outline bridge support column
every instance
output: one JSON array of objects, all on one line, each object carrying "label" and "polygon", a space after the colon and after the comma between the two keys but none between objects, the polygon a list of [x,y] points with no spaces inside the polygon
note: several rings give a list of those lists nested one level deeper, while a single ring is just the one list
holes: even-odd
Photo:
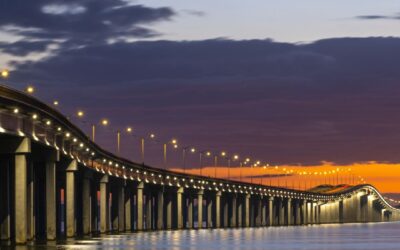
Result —
[{"label": "bridge support column", "polygon": [[76,160],[72,160],[67,168],[66,177],[66,221],[67,233],[67,237],[74,237],[76,234],[76,218],[75,213],[76,203],[76,195],[75,191],[76,187],[75,178],[75,173],[78,169],[78,165]]},{"label": "bridge support column", "polygon": [[237,225],[237,220],[236,216],[237,212],[237,200],[236,195],[233,195],[231,201],[231,206],[230,227],[236,227]]},{"label": "bridge support column", "polygon": [[59,161],[59,156],[58,151],[53,151],[46,155],[45,163],[46,173],[46,218],[47,236],[47,240],[55,240],[56,238],[57,221],[56,218],[56,162]]},{"label": "bridge support column", "polygon": [[303,218],[302,223],[303,225],[307,225],[308,223],[308,207],[307,202],[306,200],[302,200],[301,203],[302,216]]},{"label": "bridge support column", "polygon": [[261,199],[262,207],[262,220],[261,224],[262,226],[266,226],[267,224],[267,204],[265,198],[266,197],[262,197]]},{"label": "bridge support column", "polygon": [[[0,153],[11,153],[13,154],[15,166],[14,167],[14,188],[13,192],[15,193],[14,204],[15,211],[14,212],[14,230],[15,242],[18,244],[25,244],[27,240],[28,224],[27,189],[28,185],[27,178],[28,171],[27,156],[31,151],[31,143],[30,139],[26,138],[17,138],[19,139],[14,139],[10,142],[2,142],[0,146]],[[2,224],[6,238],[10,235],[10,230],[8,225],[10,225],[10,214],[7,215],[3,226]],[[6,190],[2,190],[3,193]]]},{"label": "bridge support column", "polygon": [[220,206],[221,197],[221,193],[222,192],[218,191],[215,196],[215,225],[214,223],[215,227],[216,228],[220,228],[221,219],[220,218],[221,213]]},{"label": "bridge support column", "polygon": [[125,182],[125,188],[124,186],[125,192],[124,202],[125,216],[125,230],[129,232],[132,231],[132,208],[133,198],[131,186],[129,182]]},{"label": "bridge support column", "polygon": [[0,161],[0,191],[1,189],[0,196],[0,240],[9,240],[11,236],[10,228],[11,206],[10,202],[11,188],[10,175],[11,167],[10,169],[11,159],[3,158]]},{"label": "bridge support column", "polygon": [[190,194],[189,194],[187,206],[188,211],[187,212],[187,227],[188,229],[192,229],[193,227],[193,199]]},{"label": "bridge support column", "polygon": [[239,227],[243,227],[243,197],[240,195],[238,198],[237,217],[238,215],[237,220],[237,226]]},{"label": "bridge support column", "polygon": [[203,222],[203,197],[204,191],[202,190],[201,189],[198,193],[198,227],[199,229],[202,228]]},{"label": "bridge support column", "polygon": [[120,232],[124,232],[125,230],[125,187],[124,189],[125,183],[120,183],[118,186],[118,227],[118,231]]},{"label": "bridge support column", "polygon": [[207,228],[212,228],[213,226],[212,219],[213,221],[212,211],[213,201],[210,197],[208,200],[207,198]]},{"label": "bridge support column", "polygon": [[170,190],[167,195],[166,204],[166,209],[165,207],[166,213],[166,229],[172,229],[172,195]]},{"label": "bridge support column", "polygon": [[278,218],[279,224],[280,226],[285,225],[285,207],[284,203],[283,198],[279,198],[278,201]]},{"label": "bridge support column", "polygon": [[250,194],[246,194],[245,199],[244,197],[245,211],[244,226],[247,227],[251,226],[250,225],[250,199],[251,195]]},{"label": "bridge support column", "polygon": [[268,200],[268,224],[269,226],[273,226],[274,224],[274,208],[273,204],[274,200],[274,197],[269,197]]},{"label": "bridge support column", "polygon": [[229,218],[228,220],[229,210],[228,195],[225,195],[222,201],[223,201],[223,227],[227,228],[228,226],[229,228]]},{"label": "bridge support column", "polygon": [[137,186],[137,192],[136,197],[137,201],[136,206],[137,204],[137,218],[136,223],[137,221],[136,229],[139,231],[143,230],[143,194],[144,184],[143,182],[139,182]]},{"label": "bridge support column", "polygon": [[151,230],[152,228],[152,194],[150,190],[147,192],[146,193],[146,200],[145,204],[146,210],[146,230]]},{"label": "bridge support column", "polygon": [[254,214],[255,226],[257,227],[261,226],[262,215],[261,214],[261,200],[257,195],[254,200]]},{"label": "bridge support column", "polygon": [[[183,201],[182,197],[184,192],[184,188],[180,187],[177,191],[177,200],[176,202],[177,206],[176,210],[177,218],[177,227],[178,229],[182,229],[183,227],[183,211],[182,209]],[[199,192],[199,196],[200,198],[200,194]],[[202,199],[202,194],[201,197]],[[201,219],[203,218],[198,218]]]},{"label": "bridge support column", "polygon": [[106,175],[104,175],[101,180],[100,183],[100,231],[101,233],[105,233],[109,231],[109,186],[108,188],[109,177]]},{"label": "bridge support column", "polygon": [[287,217],[287,225],[293,225],[293,214],[292,199],[290,198],[288,198],[286,203],[286,207],[287,213],[286,211]]},{"label": "bridge support column", "polygon": [[91,188],[92,174],[88,171],[84,173],[82,189],[82,208],[83,230],[83,234],[88,234],[91,232],[92,220],[92,214],[91,207],[92,209],[92,204],[92,200],[93,202]]},{"label": "bridge support column", "polygon": [[164,216],[164,195],[163,188],[162,188],[158,191],[157,200],[157,228],[158,230],[162,230],[163,228]]}]

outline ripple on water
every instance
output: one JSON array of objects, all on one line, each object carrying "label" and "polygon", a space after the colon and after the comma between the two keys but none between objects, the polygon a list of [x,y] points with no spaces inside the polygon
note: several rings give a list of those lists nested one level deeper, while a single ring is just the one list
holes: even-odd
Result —
[{"label": "ripple on water", "polygon": [[379,250],[396,250],[400,249],[400,238],[397,236],[400,231],[400,223],[395,223],[381,223],[351,224],[341,225],[339,224],[289,227],[253,228],[245,229],[186,230],[174,231],[165,231],[143,232],[128,234],[112,235],[84,240],[69,241],[56,245],[43,245],[20,247],[15,249],[63,249],[67,250],[72,249],[133,249],[137,250],[166,249],[197,249],[218,250],[227,249],[231,250],[238,249],[247,249],[255,250],[259,249],[300,250]]}]

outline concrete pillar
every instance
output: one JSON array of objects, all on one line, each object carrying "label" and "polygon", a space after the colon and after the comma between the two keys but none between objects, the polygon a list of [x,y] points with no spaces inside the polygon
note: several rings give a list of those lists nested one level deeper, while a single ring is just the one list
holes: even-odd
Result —
[{"label": "concrete pillar", "polygon": [[268,200],[268,224],[269,226],[273,226],[274,224],[274,208],[273,204],[274,200],[274,197],[269,197]]},{"label": "concrete pillar", "polygon": [[172,197],[171,193],[168,193],[166,204],[166,229],[172,229]]},{"label": "concrete pillar", "polygon": [[287,224],[289,225],[293,225],[293,214],[292,203],[292,199],[290,198],[288,198],[286,204],[287,213],[286,211],[287,217]]},{"label": "concrete pillar", "polygon": [[124,186],[122,183],[118,188],[118,227],[118,231],[120,232],[124,232],[125,230],[125,191]]},{"label": "concrete pillar", "polygon": [[72,160],[68,166],[67,168],[66,175],[66,219],[67,237],[74,237],[76,233],[76,218],[75,214],[76,202],[75,204],[76,199],[75,188],[76,188],[75,179],[75,173],[78,169],[78,165],[76,160]]},{"label": "concrete pillar", "polygon": [[261,208],[262,215],[262,219],[261,224],[262,226],[266,226],[267,224],[267,204],[264,198],[264,197],[261,198],[261,202],[262,210]]},{"label": "concrete pillar", "polygon": [[215,199],[215,228],[220,228],[220,222],[221,224],[220,216],[221,212],[220,211],[220,207],[221,193],[219,190],[216,194]]},{"label": "concrete pillar", "polygon": [[259,227],[260,225],[261,227],[262,215],[262,208],[261,199],[258,197],[256,197],[255,201],[254,205],[255,203],[255,226]]},{"label": "concrete pillar", "polygon": [[34,180],[34,176],[33,163],[31,162],[28,166],[28,175],[27,196],[27,209],[28,214],[27,216],[28,222],[27,227],[28,225],[28,233],[27,237],[29,240],[33,240],[35,236],[35,213],[34,215],[35,209],[34,211],[35,203],[35,197]]},{"label": "concrete pillar", "polygon": [[137,225],[136,227],[138,231],[143,230],[143,194],[144,184],[143,182],[139,182],[137,186],[137,196],[136,194],[137,202]]},{"label": "concrete pillar", "polygon": [[158,230],[162,230],[163,228],[164,216],[164,193],[162,188],[158,191],[157,200],[157,228]]},{"label": "concrete pillar", "polygon": [[229,221],[228,217],[229,213],[229,208],[228,197],[227,197],[228,195],[227,194],[223,200],[223,227],[227,228],[228,226],[229,228]]},{"label": "concrete pillar", "polygon": [[[28,212],[27,205],[27,154],[31,152],[31,142],[28,138],[18,139],[13,140],[13,143],[16,143],[15,147],[9,152],[15,154],[15,161],[14,190],[15,194],[14,205],[15,209],[14,218],[15,242],[18,244],[22,244],[26,243],[27,239],[27,223],[28,225],[27,216]],[[6,143],[4,143],[8,145],[0,145],[3,146],[10,146]],[[0,151],[3,152],[3,150]]]},{"label": "concrete pillar", "polygon": [[242,227],[243,225],[243,200],[241,196],[240,195],[239,199],[237,199],[238,206],[237,207],[237,225],[238,227]]},{"label": "concrete pillar", "polygon": [[187,210],[188,208],[187,215],[187,226],[189,229],[193,228],[193,199],[190,194],[188,198],[188,205]]},{"label": "concrete pillar", "polygon": [[10,227],[10,215],[11,209],[10,198],[11,194],[10,179],[10,160],[6,158],[0,160],[0,191],[1,189],[0,196],[0,240],[9,240],[11,236]]},{"label": "concrete pillar", "polygon": [[125,230],[127,231],[131,231],[132,229],[132,206],[133,200],[131,186],[127,181],[125,184],[125,225]]},{"label": "concrete pillar", "polygon": [[199,229],[202,228],[203,224],[203,197],[204,191],[202,190],[201,189],[198,193],[198,227]]},{"label": "concrete pillar", "polygon": [[104,175],[101,180],[100,183],[100,231],[101,233],[105,233],[109,231],[109,186],[108,188],[109,177],[106,175]]},{"label": "concrete pillar", "polygon": [[250,194],[246,194],[244,202],[245,204],[244,209],[245,207],[245,212],[244,225],[245,227],[249,227],[250,225],[250,196],[251,198]]},{"label": "concrete pillar", "polygon": [[147,230],[152,229],[152,196],[151,192],[147,192],[146,197],[146,228]]},{"label": "concrete pillar", "polygon": [[207,200],[207,228],[212,228],[213,224],[212,221],[213,217],[212,216],[212,212],[213,200],[209,198]]},{"label": "concrete pillar", "polygon": [[301,213],[300,206],[299,202],[300,202],[299,200],[295,200],[295,204],[294,202],[295,208],[294,207],[295,215],[295,223],[296,225],[300,225],[301,223]]},{"label": "concrete pillar", "polygon": [[230,226],[232,227],[236,227],[237,225],[237,221],[236,217],[237,211],[236,212],[237,208],[237,200],[236,195],[233,195],[231,199],[231,209]]},{"label": "concrete pillar", "polygon": [[59,161],[59,155],[57,151],[55,151],[48,154],[45,161],[46,175],[46,214],[47,240],[55,240],[56,238],[57,221],[56,218],[56,165],[56,161]]},{"label": "concrete pillar", "polygon": [[90,172],[85,172],[83,180],[82,191],[82,206],[83,212],[82,210],[83,228],[83,233],[88,235],[91,231],[92,219],[92,212],[91,210],[92,206],[91,201],[92,203],[91,180],[92,176]]},{"label": "concrete pillar", "polygon": [[278,218],[279,222],[280,227],[281,226],[285,225],[285,206],[283,198],[279,198],[279,201],[278,205],[279,203],[278,209],[279,209],[278,214],[279,220]]},{"label": "concrete pillar", "polygon": [[182,198],[184,190],[183,187],[179,187],[177,192],[176,195],[177,195],[176,198],[176,226],[178,229],[182,229],[183,227],[183,209],[182,211],[183,200]]}]

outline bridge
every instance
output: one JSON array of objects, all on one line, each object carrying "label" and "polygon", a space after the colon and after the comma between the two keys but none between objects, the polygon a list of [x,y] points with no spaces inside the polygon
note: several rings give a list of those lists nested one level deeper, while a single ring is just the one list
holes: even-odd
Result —
[{"label": "bridge", "polygon": [[37,239],[53,240],[95,233],[126,232],[148,230],[186,229],[197,228],[227,228],[301,225],[331,223],[379,222],[400,220],[400,211],[390,205],[372,185],[362,185],[354,186],[332,193],[303,191],[175,172],[139,164],[117,156],[101,148],[57,110],[29,95],[0,85],[0,240],[23,244]]}]

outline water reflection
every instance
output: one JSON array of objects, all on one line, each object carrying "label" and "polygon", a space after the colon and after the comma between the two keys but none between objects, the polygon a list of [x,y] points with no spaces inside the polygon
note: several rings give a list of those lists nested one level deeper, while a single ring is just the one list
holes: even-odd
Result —
[{"label": "water reflection", "polygon": [[32,245],[28,246],[8,247],[2,246],[1,249],[19,249],[23,250],[28,249],[63,249],[67,250],[72,249],[159,249],[207,249],[212,250],[231,249],[252,249],[309,250],[348,250],[352,249],[369,250],[369,249],[396,250],[400,249],[400,238],[397,236],[400,229],[400,223],[369,223],[367,224],[324,225],[293,227],[281,227],[263,228],[243,229],[193,230],[149,232],[142,232],[130,234],[108,235],[93,238],[70,240],[63,242]]}]

